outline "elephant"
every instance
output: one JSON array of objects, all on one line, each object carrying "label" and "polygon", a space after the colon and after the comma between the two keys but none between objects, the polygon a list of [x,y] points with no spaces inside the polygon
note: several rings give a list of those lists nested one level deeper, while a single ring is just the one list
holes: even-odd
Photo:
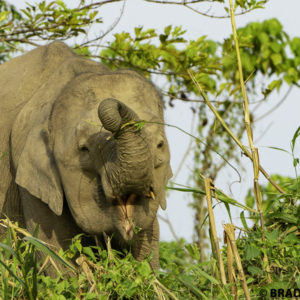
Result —
[{"label": "elephant", "polygon": [[150,265],[154,268],[158,268],[158,257],[159,225],[157,219],[158,208],[166,209],[165,187],[172,174],[169,148],[164,129],[163,103],[160,94],[153,84],[137,72],[130,70],[122,70],[112,71],[104,65],[78,55],[62,42],[56,41],[48,45],[39,47],[0,65],[0,131],[0,205],[1,217],[6,216],[22,225],[31,233],[39,225],[39,238],[45,242],[58,248],[67,249],[73,237],[80,233],[98,237],[111,236],[112,247],[116,249],[130,249],[135,259],[140,260],[150,256]]}]

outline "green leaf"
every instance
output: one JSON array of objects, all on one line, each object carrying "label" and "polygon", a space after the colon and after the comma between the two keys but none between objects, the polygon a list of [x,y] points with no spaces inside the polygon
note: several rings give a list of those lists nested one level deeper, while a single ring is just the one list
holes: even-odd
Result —
[{"label": "green leaf", "polygon": [[299,37],[295,37],[295,39],[294,37],[290,43],[290,47],[292,51],[296,56],[300,56],[300,39]]},{"label": "green leaf", "polygon": [[243,225],[246,230],[249,230],[249,228],[246,221],[244,213],[245,215],[245,212],[243,211],[240,213],[240,218]]},{"label": "green leaf", "polygon": [[269,37],[267,33],[263,32],[259,33],[258,37],[262,45],[263,44],[267,44],[269,41]]},{"label": "green leaf", "polygon": [[256,247],[257,246],[251,244],[251,245],[246,246],[246,254],[245,256],[246,260],[251,260],[251,259],[259,257],[261,254],[261,253],[260,249]]},{"label": "green leaf", "polygon": [[271,59],[274,65],[276,66],[282,63],[282,56],[279,54],[276,53],[271,55]]},{"label": "green leaf", "polygon": [[9,14],[10,16],[10,12],[8,11],[3,11],[1,12],[0,13],[0,23],[6,20],[8,16]]},{"label": "green leaf", "polygon": [[257,275],[262,274],[262,269],[255,266],[250,266],[247,268],[248,270],[252,275],[253,276]]},{"label": "green leaf", "polygon": [[85,254],[94,261],[95,261],[97,260],[95,255],[93,251],[90,247],[83,247],[83,253]]},{"label": "green leaf", "polygon": [[192,258],[198,261],[200,260],[200,252],[201,254],[199,247],[195,243],[193,244],[189,244],[185,245],[185,247],[189,254]]},{"label": "green leaf", "polygon": [[172,28],[172,25],[170,25],[164,28],[164,32],[166,36],[169,36],[170,33]]},{"label": "green leaf", "polygon": [[287,222],[292,224],[297,225],[297,221],[299,220],[295,217],[289,214],[285,213],[281,213],[283,212],[276,214],[273,215],[278,219],[280,219]]},{"label": "green leaf", "polygon": [[150,266],[148,262],[144,260],[145,261],[143,261],[139,264],[137,268],[137,272],[144,277],[149,277],[151,275],[152,271]]},{"label": "green leaf", "polygon": [[282,80],[280,79],[278,80],[274,80],[268,85],[268,89],[272,91],[272,90],[276,88],[278,92],[282,84]]},{"label": "green leaf", "polygon": [[282,45],[278,43],[274,42],[273,41],[270,45],[270,48],[274,51],[272,52],[279,53],[281,51],[282,47]]},{"label": "green leaf", "polygon": [[299,244],[299,239],[296,234],[292,233],[290,234],[289,234],[284,238],[282,242],[285,244],[286,243],[290,243],[292,242],[297,244],[298,242]]},{"label": "green leaf", "polygon": [[271,232],[267,232],[265,233],[266,237],[269,241],[276,242],[278,241],[279,234],[277,229],[276,229]]},{"label": "green leaf", "polygon": [[136,126],[137,130],[137,131],[141,130],[144,126],[146,122],[142,120],[142,121],[135,123],[134,126]]},{"label": "green leaf", "polygon": [[300,125],[295,132],[293,136],[292,140],[291,144],[292,142],[292,152],[294,152],[295,144],[297,139],[300,135]]}]

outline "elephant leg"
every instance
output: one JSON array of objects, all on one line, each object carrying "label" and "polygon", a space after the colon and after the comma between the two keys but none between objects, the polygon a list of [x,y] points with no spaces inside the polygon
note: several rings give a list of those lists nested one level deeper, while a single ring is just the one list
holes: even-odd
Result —
[{"label": "elephant leg", "polygon": [[150,262],[151,267],[154,269],[158,269],[159,265],[159,226],[157,218],[156,217],[152,225],[148,230],[144,230],[137,234],[137,235],[134,240],[132,247],[132,253],[136,260],[140,261],[144,259],[146,257],[151,254],[153,256],[151,261]]},{"label": "elephant leg", "polygon": [[44,203],[39,199],[35,197],[30,194],[23,188],[19,187],[22,204],[23,211],[24,215],[25,226],[29,232],[33,233],[37,225],[39,225],[38,238],[47,243],[58,248],[62,248],[66,250],[71,242],[72,237],[81,232],[79,228],[73,219],[67,205],[65,205],[62,215],[58,216],[52,212],[48,205]]}]

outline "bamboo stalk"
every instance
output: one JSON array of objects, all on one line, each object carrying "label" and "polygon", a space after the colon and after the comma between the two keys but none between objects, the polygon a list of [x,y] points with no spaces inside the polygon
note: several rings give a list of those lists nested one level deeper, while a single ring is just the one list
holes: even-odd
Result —
[{"label": "bamboo stalk", "polygon": [[227,270],[229,282],[231,285],[231,292],[234,297],[235,300],[237,300],[237,288],[235,280],[236,280],[236,276],[235,271],[233,265],[233,253],[229,237],[226,232],[225,230],[224,233],[224,243],[228,244],[227,245]]},{"label": "bamboo stalk", "polygon": [[222,284],[225,285],[226,283],[226,278],[224,266],[220,249],[217,236],[215,222],[212,205],[211,186],[211,179],[209,178],[205,178],[205,189],[206,193],[207,205],[209,215],[210,227],[214,245],[217,255],[217,260],[218,260]]},{"label": "bamboo stalk", "polygon": [[[188,71],[187,71],[189,75],[198,89],[205,102],[214,114],[223,127],[235,142],[241,149],[245,155],[253,161],[253,158],[251,154],[247,149],[235,135],[229,128],[223,119],[219,114],[212,104],[209,100],[206,94],[203,90],[200,85],[197,81],[195,77],[189,69]],[[260,171],[265,177],[281,194],[285,194],[285,191],[275,183],[261,165],[259,165],[259,169]]]},{"label": "bamboo stalk", "polygon": [[244,291],[245,297],[246,300],[250,300],[251,299],[249,291],[244,273],[241,261],[236,244],[235,239],[234,230],[234,226],[231,224],[225,224],[224,226],[224,230],[229,240],[234,256],[239,275],[240,281]]},{"label": "bamboo stalk", "polygon": [[[234,41],[235,43],[239,74],[240,84],[242,92],[243,101],[244,109],[244,117],[250,149],[251,149],[253,166],[254,176],[254,192],[258,211],[260,215],[261,230],[262,240],[266,239],[265,238],[264,233],[264,222],[263,215],[261,207],[262,203],[262,197],[260,188],[259,183],[259,158],[258,149],[254,146],[252,129],[248,104],[247,92],[246,91],[245,84],[243,76],[242,63],[240,54],[239,43],[237,35],[233,4],[233,0],[229,0],[230,6],[230,12],[232,28]],[[272,282],[270,274],[270,269],[268,261],[268,258],[266,254],[264,254],[263,260],[266,264],[267,278],[268,283]]]}]

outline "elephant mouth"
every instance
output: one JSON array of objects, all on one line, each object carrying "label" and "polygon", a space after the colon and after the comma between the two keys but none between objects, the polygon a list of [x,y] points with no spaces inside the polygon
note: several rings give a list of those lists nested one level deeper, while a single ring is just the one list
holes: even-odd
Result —
[{"label": "elephant mouth", "polygon": [[[129,241],[133,239],[134,233],[140,232],[140,228],[135,224],[134,217],[135,208],[140,205],[143,205],[143,201],[140,200],[144,199],[147,201],[154,201],[156,198],[154,190],[151,185],[148,192],[141,195],[140,193],[134,192],[122,196],[112,197],[112,204],[115,210],[119,220],[118,221],[119,225],[117,225],[118,230],[121,234],[125,241]],[[106,195],[105,190],[102,183],[101,176],[98,176],[98,194],[97,201],[99,206],[103,208],[103,203],[101,199],[104,199],[108,203],[111,197]]]},{"label": "elephant mouth", "polygon": [[[133,237],[134,233],[135,233],[139,232],[140,228],[138,228],[134,222],[133,213],[134,215],[134,210],[137,205],[139,201],[140,196],[134,193],[132,193],[127,196],[123,196],[119,197],[116,198],[117,202],[117,206],[116,207],[119,212],[119,215],[121,215],[121,224],[122,232],[121,232],[123,237],[126,241],[130,241]],[[155,195],[152,187],[150,187],[149,192],[145,195],[146,197],[149,201],[154,200],[155,200]]]},{"label": "elephant mouth", "polygon": [[133,217],[134,207],[136,204],[137,195],[133,193],[128,196],[130,197],[117,197],[117,200],[118,204],[116,207],[118,211],[119,209],[119,213],[121,216],[121,220],[122,234],[124,239],[127,240],[131,240],[134,234],[135,224],[134,226]]}]

